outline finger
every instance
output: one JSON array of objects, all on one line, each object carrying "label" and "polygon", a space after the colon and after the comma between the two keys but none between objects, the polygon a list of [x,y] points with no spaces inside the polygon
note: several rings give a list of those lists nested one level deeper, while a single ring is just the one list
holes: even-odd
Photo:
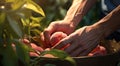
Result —
[{"label": "finger", "polygon": [[[87,50],[87,49],[83,47],[77,47],[74,51],[69,54],[73,57],[81,56],[85,56],[87,53],[84,52]],[[81,53],[85,53],[86,54],[81,54]]]},{"label": "finger", "polygon": [[40,33],[40,41],[44,42],[44,37],[43,33],[44,32]]},{"label": "finger", "polygon": [[93,41],[95,42],[91,41],[87,43],[89,43],[90,44],[85,44],[87,45],[83,47],[86,48],[84,52],[80,52],[79,55],[82,56],[88,55],[98,44],[100,42],[96,41]]},{"label": "finger", "polygon": [[67,44],[71,44],[69,45],[73,44],[72,41],[75,42],[74,40],[77,38],[74,36],[78,36],[73,34],[75,33],[72,34],[66,37],[57,43],[53,48],[59,49],[66,45]]},{"label": "finger", "polygon": [[74,41],[70,42],[70,46],[65,49],[66,52],[70,54],[71,52],[75,52],[73,51],[80,46],[83,46],[81,45],[78,46],[78,41],[76,41],[72,42]]},{"label": "finger", "polygon": [[45,37],[44,39],[43,31],[40,35],[40,42],[42,45],[41,46],[45,49],[47,47],[45,41]]},{"label": "finger", "polygon": [[76,49],[77,47],[82,46],[83,46],[83,44],[79,44],[81,45],[78,44],[83,42],[79,41],[79,40],[83,38],[79,37],[78,38],[78,34],[73,33],[70,35],[69,36],[71,39],[70,46],[64,50],[68,53],[70,53]]},{"label": "finger", "polygon": [[67,45],[68,43],[69,45],[72,40],[73,39],[68,37],[70,36],[68,36],[66,37],[60,41],[54,46],[53,45],[52,49],[58,49],[62,48],[62,47]]},{"label": "finger", "polygon": [[57,24],[52,23],[48,26],[49,27],[45,29],[44,32],[44,37],[46,42],[50,42],[50,36],[56,31],[58,31],[55,29],[58,29],[56,25]]},{"label": "finger", "polygon": [[50,37],[51,35],[54,31],[53,27],[48,27],[50,28],[45,29],[44,33],[43,31],[44,36],[44,40],[47,46],[51,45],[50,44]]},{"label": "finger", "polygon": [[42,33],[44,33],[44,39],[47,45],[48,43],[49,45],[50,39],[50,34],[51,34],[49,30],[46,30]]},{"label": "finger", "polygon": [[[86,44],[81,41],[79,45],[78,43],[79,46],[75,48],[73,52],[70,53],[71,56],[75,57],[76,56],[80,56],[78,55],[83,56],[84,56],[88,54],[90,51],[86,51],[92,48],[91,47],[90,44]],[[82,43],[83,43],[83,44],[82,45]],[[90,48],[89,49],[89,47],[90,47]]]},{"label": "finger", "polygon": [[43,32],[40,34],[41,38],[40,36],[40,41],[42,45],[42,46],[44,49],[50,47],[51,47],[51,46],[48,41],[45,41],[45,38]]},{"label": "finger", "polygon": [[[86,49],[87,50],[88,48],[84,47],[84,44],[80,44],[78,45],[77,43],[76,47],[74,47],[74,44],[72,44],[74,48],[72,51],[71,48],[68,47],[67,49],[68,49],[68,50],[66,50],[66,52],[69,52],[70,55],[74,57],[79,56],[81,53],[84,53]],[[70,50],[69,50],[70,49]],[[82,55],[81,55],[82,56]]]}]

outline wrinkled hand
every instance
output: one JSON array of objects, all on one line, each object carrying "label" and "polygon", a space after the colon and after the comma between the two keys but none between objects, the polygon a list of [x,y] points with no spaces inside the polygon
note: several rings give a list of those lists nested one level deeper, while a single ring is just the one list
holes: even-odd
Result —
[{"label": "wrinkled hand", "polygon": [[46,47],[51,47],[50,44],[50,38],[51,34],[53,34],[55,32],[60,31],[66,33],[68,35],[74,31],[75,27],[76,26],[72,26],[68,23],[66,21],[62,20],[63,21],[59,21],[51,22],[52,23],[48,26],[49,27],[45,29],[43,33],[41,33],[41,39],[45,44]]},{"label": "wrinkled hand", "polygon": [[103,34],[98,28],[90,26],[86,26],[84,27],[83,27],[77,30],[73,33],[63,39],[59,42],[57,42],[59,43],[52,48],[54,48],[59,49],[65,45],[68,44],[70,44],[70,46],[64,50],[67,52],[67,53],[74,57],[75,56],[84,56],[91,52],[99,43],[103,36]]}]

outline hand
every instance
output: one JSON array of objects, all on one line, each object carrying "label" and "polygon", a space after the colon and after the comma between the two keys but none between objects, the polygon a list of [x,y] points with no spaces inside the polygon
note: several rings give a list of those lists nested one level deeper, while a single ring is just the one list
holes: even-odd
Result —
[{"label": "hand", "polygon": [[46,47],[51,47],[50,44],[50,38],[51,34],[53,34],[55,32],[60,31],[66,33],[68,35],[74,31],[75,27],[76,26],[71,26],[67,21],[63,20],[61,21],[56,21],[51,23],[48,27],[48,28],[45,29],[43,33],[41,33],[41,39],[45,44]]},{"label": "hand", "polygon": [[58,41],[58,45],[57,43],[53,48],[59,49],[67,44],[69,44],[71,45],[64,50],[69,54],[74,57],[75,56],[80,56],[78,55],[83,56],[84,56],[91,52],[99,43],[102,38],[103,38],[103,34],[100,29],[97,28],[92,26],[86,26],[84,27],[83,27],[77,30],[73,33],[63,39],[59,42]]}]

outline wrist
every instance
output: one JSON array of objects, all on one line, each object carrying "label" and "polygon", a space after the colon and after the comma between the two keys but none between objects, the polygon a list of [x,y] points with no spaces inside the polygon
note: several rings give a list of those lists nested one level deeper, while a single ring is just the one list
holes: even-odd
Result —
[{"label": "wrist", "polygon": [[73,16],[75,17],[69,17],[72,15],[66,15],[66,18],[65,16],[64,21],[68,22],[70,25],[76,27],[82,19],[83,18],[83,14],[77,14],[75,15]]},{"label": "wrist", "polygon": [[119,24],[120,18],[119,19],[120,16],[120,6],[117,7],[107,15],[96,23],[93,25],[99,28],[100,29],[102,29],[100,30],[104,32],[104,36],[106,37],[113,32],[118,29],[120,29],[120,22]]},{"label": "wrist", "polygon": [[96,28],[98,32],[103,34],[104,39],[106,37],[111,33],[112,33],[112,29],[109,29],[108,26],[107,27],[104,23],[98,22],[92,25],[93,28],[94,26],[95,30]]}]

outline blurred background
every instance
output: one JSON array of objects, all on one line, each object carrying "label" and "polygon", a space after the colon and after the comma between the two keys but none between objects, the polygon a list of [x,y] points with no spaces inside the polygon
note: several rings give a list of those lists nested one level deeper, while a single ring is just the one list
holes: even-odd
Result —
[{"label": "blurred background", "polygon": [[[72,0],[35,0],[35,2],[39,4],[43,9],[46,15],[46,16],[41,22],[41,26],[42,26],[41,30],[42,30],[50,24],[48,23],[52,23],[50,22],[54,21],[63,19],[66,14],[67,11],[71,5],[72,4]],[[87,13],[86,17],[85,15],[82,21],[80,23],[77,28],[79,28],[85,25],[90,25],[99,20],[100,16],[99,18],[100,12],[100,8],[99,7],[100,5],[99,0],[98,0],[98,4],[97,2],[94,7],[88,12],[90,13]]]}]

